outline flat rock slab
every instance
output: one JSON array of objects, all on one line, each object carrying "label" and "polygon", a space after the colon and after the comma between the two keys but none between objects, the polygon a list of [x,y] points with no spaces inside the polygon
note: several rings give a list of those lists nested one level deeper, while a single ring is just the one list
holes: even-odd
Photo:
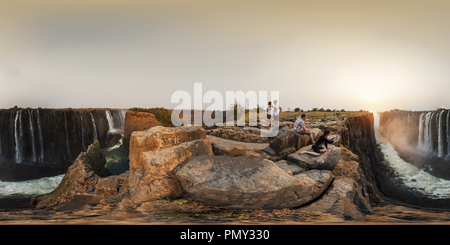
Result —
[{"label": "flat rock slab", "polygon": [[281,160],[274,163],[289,174],[292,175],[296,175],[300,173],[305,172],[305,169],[302,168],[295,164],[290,164],[285,160]]},{"label": "flat rock slab", "polygon": [[213,153],[216,155],[227,156],[231,156],[260,155],[256,153],[262,153],[264,149],[268,147],[270,143],[254,143],[242,142],[224,139],[219,137],[211,136],[208,135],[207,138],[211,142]]},{"label": "flat rock slab", "polygon": [[330,149],[323,153],[319,156],[315,156],[305,153],[300,155],[300,152],[305,151],[310,151],[313,145],[308,145],[289,155],[287,160],[297,164],[301,164],[301,163],[305,164],[310,169],[333,170],[338,163],[340,158],[341,151],[341,147],[336,147],[333,145],[329,145]]},{"label": "flat rock slab", "polygon": [[331,186],[322,197],[315,202],[305,207],[301,208],[301,210],[308,211],[328,213],[347,220],[355,220],[362,219],[367,214],[371,214],[373,211],[367,199],[363,196],[360,188],[356,181],[347,178],[337,177],[333,182]]},{"label": "flat rock slab", "polygon": [[174,168],[174,175],[179,181],[185,193],[193,200],[212,206],[218,206],[227,208],[248,209],[271,208],[290,208],[302,206],[314,200],[324,193],[331,182],[333,178],[331,171],[325,170],[313,170],[305,172],[292,176],[278,166],[273,162],[262,157],[251,158],[244,156],[233,157],[229,156],[196,156]]}]

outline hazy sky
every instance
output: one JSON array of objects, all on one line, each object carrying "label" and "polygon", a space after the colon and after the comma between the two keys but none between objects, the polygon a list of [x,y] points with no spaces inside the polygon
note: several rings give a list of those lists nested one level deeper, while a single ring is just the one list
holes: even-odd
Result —
[{"label": "hazy sky", "polygon": [[216,90],[225,95],[225,91],[279,91],[281,104],[285,109],[299,107],[303,109],[321,108],[357,110],[362,109],[379,111],[393,109],[427,110],[442,107],[450,108],[450,0],[380,0],[374,1],[266,0],[150,0],[146,1],[122,0],[28,0],[0,0],[0,108],[19,107],[77,108],[84,107],[160,107],[173,108],[178,105],[170,102],[172,94],[179,89],[193,94],[194,83],[203,83],[203,91]]}]

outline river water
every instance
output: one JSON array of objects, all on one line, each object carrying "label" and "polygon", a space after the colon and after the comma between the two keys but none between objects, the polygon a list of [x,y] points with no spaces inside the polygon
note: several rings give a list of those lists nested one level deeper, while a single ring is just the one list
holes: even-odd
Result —
[{"label": "river water", "polygon": [[402,181],[404,185],[417,191],[432,199],[446,199],[450,198],[450,181],[436,177],[403,160],[398,154],[390,143],[383,137],[379,134],[378,129],[380,122],[379,113],[374,113],[374,119],[375,137],[388,164],[394,171],[398,179]]},{"label": "river water", "polygon": [[44,194],[48,193],[52,191],[57,187],[64,176],[64,174],[51,177],[45,177],[38,179],[29,180],[23,181],[13,181],[15,182],[0,181],[0,198],[13,197],[17,198],[22,197],[30,197]]}]

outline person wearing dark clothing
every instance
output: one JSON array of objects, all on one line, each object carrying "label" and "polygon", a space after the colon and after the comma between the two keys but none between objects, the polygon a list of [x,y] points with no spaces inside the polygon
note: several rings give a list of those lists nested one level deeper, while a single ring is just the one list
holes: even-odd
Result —
[{"label": "person wearing dark clothing", "polygon": [[[334,142],[333,140],[329,140],[328,141],[327,136],[331,133],[330,130],[325,130],[323,135],[321,136],[320,136],[319,140],[314,143],[311,149],[314,151],[304,151],[300,152],[300,154],[304,154],[305,153],[315,156],[319,156],[320,154],[321,153],[326,152],[328,148],[328,144],[333,144]],[[323,145],[325,142],[325,148],[321,147],[322,143]],[[335,140],[338,140],[339,136],[338,134],[337,137],[336,136]]]}]

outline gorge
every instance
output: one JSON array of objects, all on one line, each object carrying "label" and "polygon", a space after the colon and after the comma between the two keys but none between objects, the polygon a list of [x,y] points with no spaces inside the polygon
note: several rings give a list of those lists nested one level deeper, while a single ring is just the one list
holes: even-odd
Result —
[{"label": "gorge", "polygon": [[12,108],[0,110],[0,181],[14,181],[34,179],[53,176],[63,174],[80,152],[86,150],[87,146],[95,141],[99,141],[102,148],[117,144],[124,127],[126,110],[109,109],[28,109]]},{"label": "gorge", "polygon": [[[373,206],[391,203],[414,205],[423,207],[444,208],[450,204],[449,182],[434,175],[432,170],[438,168],[439,161],[445,162],[448,151],[447,119],[448,111],[430,112],[417,112],[392,111],[381,113],[367,113],[348,117],[343,123],[343,127],[334,132],[341,135],[341,145],[358,157],[357,165],[340,166],[343,172],[357,169],[355,179],[361,196],[367,198]],[[115,155],[108,156],[110,150],[118,150],[123,137],[124,144],[129,145],[130,136],[133,131],[139,131],[160,125],[154,114],[146,112],[106,109],[11,109],[0,111],[1,167],[7,171],[1,171],[0,188],[6,196],[9,191],[21,189],[24,195],[32,196],[41,195],[49,192],[48,186],[56,187],[61,180],[64,173],[78,155],[97,139],[106,158],[115,158]],[[111,180],[125,169],[113,173],[106,162],[106,168],[112,173]],[[293,144],[288,136],[287,146],[279,148],[280,152]],[[277,152],[268,159],[280,158]],[[135,176],[134,182],[139,183],[140,179]],[[130,194],[128,200],[135,198]],[[212,134],[215,130],[208,130]]]}]

